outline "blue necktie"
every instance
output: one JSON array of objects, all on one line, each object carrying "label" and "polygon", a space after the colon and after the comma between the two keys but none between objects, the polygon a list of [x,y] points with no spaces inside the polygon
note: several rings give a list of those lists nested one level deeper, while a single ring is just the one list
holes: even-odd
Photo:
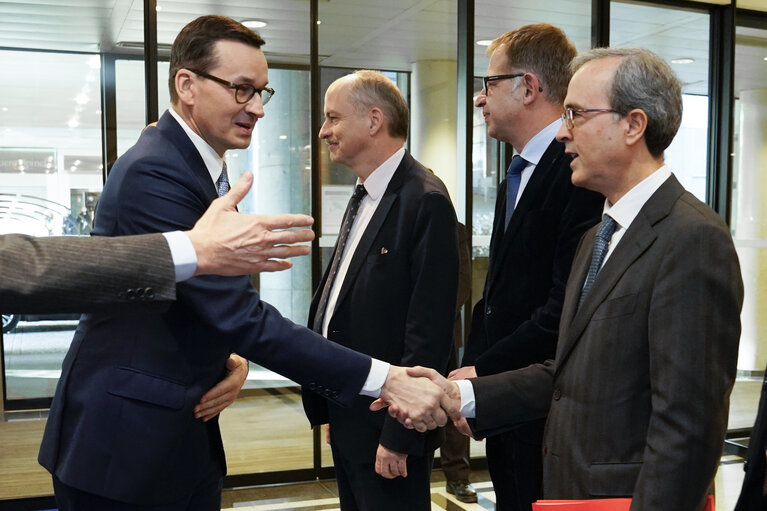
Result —
[{"label": "blue necktie", "polygon": [[591,257],[588,273],[579,299],[578,308],[580,307],[589,291],[590,291],[601,268],[608,250],[611,238],[617,227],[617,223],[610,216],[605,215],[597,231]]},{"label": "blue necktie", "polygon": [[221,173],[216,183],[217,191],[219,197],[223,196],[229,191],[230,187],[227,171],[227,167],[225,162],[224,162]]},{"label": "blue necktie", "polygon": [[322,333],[324,320],[330,292],[332,288],[348,238],[362,200],[367,193],[364,185],[356,185],[354,193],[350,199],[336,244],[336,248],[327,279],[318,303],[313,324],[313,330],[318,333]]},{"label": "blue necktie", "polygon": [[512,215],[515,208],[516,199],[519,189],[521,181],[521,176],[522,172],[529,163],[519,155],[515,155],[512,160],[508,169],[506,178],[507,184],[505,226],[507,229]]}]

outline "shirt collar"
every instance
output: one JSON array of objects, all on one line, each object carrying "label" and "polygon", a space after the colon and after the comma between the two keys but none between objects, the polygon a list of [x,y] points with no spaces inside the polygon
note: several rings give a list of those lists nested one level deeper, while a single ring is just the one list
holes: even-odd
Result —
[{"label": "shirt collar", "polygon": [[561,125],[561,119],[558,118],[548,125],[535,135],[525,146],[521,151],[520,156],[530,163],[537,166],[544,153],[554,139]]},{"label": "shirt collar", "polygon": [[222,171],[224,161],[208,143],[188,126],[182,117],[171,107],[168,111],[180,125],[190,139],[202,158],[207,169],[214,184],[218,181]]},{"label": "shirt collar", "polygon": [[404,157],[405,151],[404,146],[398,150],[378,167],[365,179],[364,183],[360,183],[359,177],[356,184],[363,184],[368,194],[373,201],[377,201],[382,196],[395,172]]},{"label": "shirt collar", "polygon": [[609,214],[619,225],[622,229],[627,229],[636,217],[644,205],[657,190],[671,175],[670,169],[664,165],[636,185],[618,200],[615,204],[611,205],[606,199],[602,214]]}]

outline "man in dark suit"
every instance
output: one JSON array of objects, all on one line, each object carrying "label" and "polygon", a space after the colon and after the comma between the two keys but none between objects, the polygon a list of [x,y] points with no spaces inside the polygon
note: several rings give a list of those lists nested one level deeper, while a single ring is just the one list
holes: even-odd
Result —
[{"label": "man in dark suit", "polygon": [[306,215],[248,215],[236,213],[235,207],[249,190],[253,177],[247,172],[225,197],[215,200],[193,228],[185,233],[181,232],[118,238],[58,237],[36,238],[19,235],[1,235],[0,243],[0,311],[14,313],[79,312],[121,305],[132,306],[154,303],[165,308],[175,297],[175,283],[197,275],[215,274],[232,276],[287,269],[293,264],[284,258],[308,254],[309,248],[303,245],[285,245],[313,240],[313,232],[309,229],[277,231],[271,230],[312,225],[312,218]]},{"label": "man in dark suit", "polygon": [[[408,127],[408,106],[393,81],[375,71],[358,71],[335,81],[328,89],[325,100],[325,119],[319,137],[327,141],[331,160],[349,167],[357,177],[357,187],[345,217],[331,261],[311,304],[309,326],[332,341],[397,365],[423,365],[444,372],[452,345],[459,264],[455,213],[444,184],[403,149]],[[429,484],[433,453],[444,437],[439,430],[424,434],[409,430],[381,410],[371,417],[369,397],[358,396],[350,408],[344,408],[304,386],[302,394],[305,410],[312,425],[328,423],[342,510],[431,510]]]},{"label": "man in dark suit", "polygon": [[[515,156],[506,179],[499,185],[489,256],[489,266],[482,297],[474,308],[470,333],[461,368],[451,373],[451,378],[470,378],[516,369],[552,358],[555,353],[558,327],[565,287],[577,242],[586,230],[599,220],[604,198],[597,193],[574,187],[571,182],[570,156],[565,155],[563,144],[553,139],[561,124],[562,105],[570,75],[568,64],[576,54],[575,48],[560,29],[548,24],[535,24],[515,29],[495,39],[488,49],[490,60],[483,90],[477,98],[475,106],[482,108],[489,135],[512,145],[519,156]],[[496,497],[496,509],[506,511],[529,511],[532,503],[541,496],[541,446],[544,418],[518,426],[510,431],[487,438],[486,457]]]},{"label": "man in dark suit", "polygon": [[[391,402],[407,401],[406,406],[419,406],[423,399],[439,400],[430,381],[408,379],[403,370],[333,343],[283,317],[271,306],[261,300],[247,277],[202,276],[177,284],[177,300],[163,313],[122,314],[99,312],[83,316],[65,361],[46,427],[38,461],[51,472],[59,509],[218,510],[225,465],[224,452],[217,420],[195,420],[192,410],[202,394],[224,375],[226,359],[234,351],[311,388],[341,405],[351,405],[357,393],[377,394]],[[171,53],[169,84],[173,107],[116,162],[106,182],[96,214],[94,234],[113,236],[188,229],[196,222],[211,202],[229,188],[222,157],[227,149],[248,147],[255,122],[264,115],[263,104],[271,97],[261,37],[228,17],[204,16],[189,23],[176,38]],[[424,425],[444,424],[444,413],[423,416]]]},{"label": "man in dark suit", "polygon": [[565,101],[566,113],[558,137],[572,157],[573,183],[605,194],[603,222],[586,233],[577,249],[563,307],[556,359],[522,369],[457,383],[466,416],[475,416],[474,431],[479,434],[548,415],[544,438],[543,483],[545,499],[632,497],[631,509],[695,511],[703,507],[720,458],[728,417],[729,397],[736,373],[743,288],[737,257],[727,225],[711,209],[685,190],[664,164],[663,155],[680,125],[682,108],[681,84],[665,61],[646,49],[594,49],[573,60],[573,75]]},{"label": "man in dark suit", "polygon": [[741,492],[734,511],[762,511],[767,509],[767,377],[766,370],[756,420],[750,436],[748,450],[744,467],[746,473],[743,482]]}]

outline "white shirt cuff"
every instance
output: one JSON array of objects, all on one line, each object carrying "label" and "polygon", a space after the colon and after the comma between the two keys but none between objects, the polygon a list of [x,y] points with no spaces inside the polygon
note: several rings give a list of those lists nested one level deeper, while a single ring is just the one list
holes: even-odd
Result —
[{"label": "white shirt cuff", "polygon": [[456,380],[455,382],[459,388],[461,396],[460,413],[465,418],[476,418],[475,396],[473,386],[469,380]]},{"label": "white shirt cuff", "polygon": [[375,398],[379,397],[383,386],[388,375],[390,364],[371,357],[371,365],[369,373],[364,385],[359,394]]},{"label": "white shirt cuff", "polygon": [[168,243],[175,269],[175,282],[181,282],[194,276],[197,265],[197,256],[193,244],[187,235],[181,231],[175,231],[171,232],[163,233]]}]

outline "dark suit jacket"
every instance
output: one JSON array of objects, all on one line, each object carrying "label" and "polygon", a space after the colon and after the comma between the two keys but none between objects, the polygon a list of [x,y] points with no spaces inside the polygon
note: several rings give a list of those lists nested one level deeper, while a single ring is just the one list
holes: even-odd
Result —
[{"label": "dark suit jacket", "polygon": [[765,451],[767,447],[767,376],[765,374],[757,417],[750,436],[746,462],[744,468],[746,472],[738,501],[734,511],[764,511],[767,498],[764,493],[765,472],[766,468]]},{"label": "dark suit jacket", "polygon": [[[370,358],[329,342],[322,337],[283,318],[277,310],[261,300],[247,277],[203,276],[177,284],[177,301],[164,313],[118,315],[109,313],[84,314],[66,357],[41,446],[39,461],[66,485],[112,499],[144,505],[172,502],[188,494],[217,462],[225,472],[224,452],[216,419],[205,423],[193,417],[193,408],[204,392],[224,376],[226,357],[234,351],[296,381],[314,387],[333,400],[348,406],[361,388],[369,370]],[[107,180],[97,210],[94,234],[111,236],[191,228],[218,194],[201,157],[178,123],[166,111],[156,128],[149,128],[115,164]]]},{"label": "dark suit jacket", "polygon": [[[328,329],[329,339],[382,360],[404,366],[423,365],[444,372],[453,342],[452,332],[455,315],[458,271],[457,227],[454,210],[445,187],[440,180],[406,152],[357,246],[345,278]],[[361,463],[373,463],[378,443],[397,452],[420,456],[438,447],[441,437],[439,432],[421,433],[405,428],[383,410],[373,414],[367,409],[372,399],[358,395],[351,408],[345,410],[304,387],[303,400],[307,416],[313,425],[330,422],[333,443],[346,458]],[[309,313],[311,328],[321,293],[328,276],[326,272],[315,294]]]},{"label": "dark suit jacket", "polygon": [[729,397],[736,371],[743,289],[738,262],[729,230],[720,217],[684,189],[672,175],[645,204],[601,270],[592,289],[576,314],[576,308],[591,256],[596,227],[587,232],[577,250],[563,308],[556,361],[474,380],[477,416],[475,426],[481,432],[549,414],[544,439],[544,464],[543,489],[545,498],[633,497],[631,510],[701,510],[720,458],[728,417]]},{"label": "dark suit jacket", "polygon": [[175,297],[175,281],[172,260],[166,240],[162,235],[154,234],[149,236],[112,239],[99,239],[83,237],[61,237],[35,238],[19,235],[0,235],[0,311],[33,313],[48,312],[80,312],[121,305],[142,305],[165,309]]},{"label": "dark suit jacket", "polygon": [[[553,140],[540,160],[519,201],[506,231],[504,227],[506,203],[506,180],[500,185],[490,246],[489,266],[482,298],[474,307],[470,335],[462,362],[463,366],[474,365],[479,376],[525,367],[531,364],[544,361],[554,356],[557,342],[557,333],[566,284],[577,243],[585,231],[599,220],[604,203],[604,196],[572,185],[570,164],[571,158],[564,154],[564,145]],[[542,422],[515,429],[515,434],[529,442],[540,442],[543,426]]]}]

